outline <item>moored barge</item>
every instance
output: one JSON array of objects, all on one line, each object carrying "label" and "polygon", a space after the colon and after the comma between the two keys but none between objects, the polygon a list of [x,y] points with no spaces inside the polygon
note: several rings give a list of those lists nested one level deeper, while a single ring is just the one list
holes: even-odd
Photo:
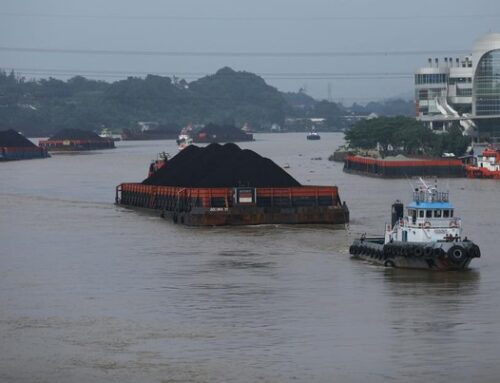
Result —
[{"label": "moored barge", "polygon": [[456,159],[379,159],[357,156],[348,154],[344,160],[344,172],[349,173],[370,176],[385,178],[401,178],[421,176],[428,177],[434,176],[437,177],[465,177],[465,172],[464,167],[461,161]]}]

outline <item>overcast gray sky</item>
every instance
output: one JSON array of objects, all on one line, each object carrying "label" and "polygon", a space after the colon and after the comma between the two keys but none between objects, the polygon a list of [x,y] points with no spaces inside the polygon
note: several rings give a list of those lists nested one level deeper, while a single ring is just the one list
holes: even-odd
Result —
[{"label": "overcast gray sky", "polygon": [[303,86],[315,98],[341,101],[345,104],[413,94],[413,70],[426,63],[427,57],[458,57],[459,52],[469,52],[475,39],[488,32],[500,32],[500,0],[419,0],[415,1],[399,0],[255,0],[251,1],[229,0],[1,0],[0,5],[0,68],[22,72],[27,78],[52,76],[65,79],[77,74],[92,78],[111,80],[148,73],[175,75],[191,80],[225,66],[261,74],[268,83],[283,91],[296,91]]}]

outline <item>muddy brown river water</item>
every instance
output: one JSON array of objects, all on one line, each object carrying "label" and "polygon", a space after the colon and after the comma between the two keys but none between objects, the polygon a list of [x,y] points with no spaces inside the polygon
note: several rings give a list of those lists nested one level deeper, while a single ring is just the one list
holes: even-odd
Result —
[{"label": "muddy brown river water", "polygon": [[145,178],[150,160],[160,151],[177,152],[174,141],[118,142],[117,149],[79,155],[55,155],[50,159],[0,163],[0,382],[233,382],[499,382],[500,376],[500,181],[445,179],[438,183],[449,190],[458,215],[462,217],[466,234],[481,246],[482,258],[473,260],[468,272],[444,273],[386,269],[351,259],[347,251],[351,240],[360,233],[381,234],[390,216],[390,205],[395,199],[410,200],[409,180],[386,180],[343,174],[342,165],[326,159],[342,141],[342,134],[322,134],[321,141],[307,141],[304,134],[281,134],[257,134],[255,142],[241,144],[282,165],[303,184],[339,185],[341,198],[350,206],[351,224],[345,231],[325,226],[277,226],[198,228],[181,227],[151,214],[114,205],[114,187],[121,182],[136,182]]}]

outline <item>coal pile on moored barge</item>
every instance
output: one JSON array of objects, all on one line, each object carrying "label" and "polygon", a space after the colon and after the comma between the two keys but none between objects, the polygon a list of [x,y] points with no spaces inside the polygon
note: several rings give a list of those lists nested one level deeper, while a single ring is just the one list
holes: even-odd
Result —
[{"label": "coal pile on moored barge", "polygon": [[146,185],[169,186],[178,186],[194,188],[241,187],[271,187],[275,188],[284,187],[297,187],[301,184],[271,160],[263,157],[251,150],[239,148],[236,144],[229,143],[224,145],[213,143],[204,148],[193,145],[188,146],[175,156],[162,168],[142,182]]},{"label": "coal pile on moored barge", "polygon": [[41,140],[39,143],[40,146],[50,151],[77,151],[94,150],[115,148],[115,144],[113,138],[105,138],[101,137],[94,132],[77,129],[62,129],[54,134],[47,140]]},{"label": "coal pile on moored barge", "polygon": [[37,146],[21,134],[11,129],[10,130],[0,131],[0,161],[18,160],[25,159],[44,158],[48,157],[47,151]]}]

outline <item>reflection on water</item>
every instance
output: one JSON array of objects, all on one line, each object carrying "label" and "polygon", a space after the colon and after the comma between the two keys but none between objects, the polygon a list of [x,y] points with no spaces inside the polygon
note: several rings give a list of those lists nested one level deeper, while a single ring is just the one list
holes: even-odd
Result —
[{"label": "reflection on water", "polygon": [[471,269],[460,271],[446,272],[442,272],[423,270],[400,269],[384,268],[384,282],[387,283],[387,291],[396,295],[403,295],[407,294],[412,295],[428,295],[429,293],[438,294],[449,294],[453,295],[458,294],[463,295],[476,294],[480,284],[481,273],[475,269]]}]

